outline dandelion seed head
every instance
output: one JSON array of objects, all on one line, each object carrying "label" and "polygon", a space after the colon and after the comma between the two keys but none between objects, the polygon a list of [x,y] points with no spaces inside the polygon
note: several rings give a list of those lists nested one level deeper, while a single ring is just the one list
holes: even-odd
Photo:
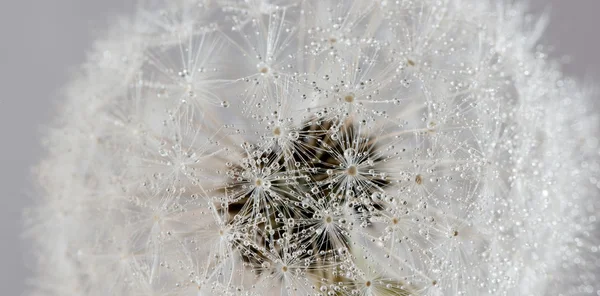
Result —
[{"label": "dandelion seed head", "polygon": [[535,48],[537,29],[521,5],[488,1],[244,0],[182,0],[145,3],[131,21],[119,23],[95,48],[78,79],[70,85],[62,111],[47,140],[48,156],[36,168],[44,197],[32,212],[31,226],[38,257],[35,295],[368,295],[378,296],[403,295],[584,295],[598,292],[598,227],[599,191],[598,116],[588,106],[590,95],[566,77]]}]

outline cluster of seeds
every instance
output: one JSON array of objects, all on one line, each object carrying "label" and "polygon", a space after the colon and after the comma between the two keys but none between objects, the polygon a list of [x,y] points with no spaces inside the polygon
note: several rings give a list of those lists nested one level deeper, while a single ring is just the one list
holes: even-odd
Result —
[{"label": "cluster of seeds", "polygon": [[[333,285],[353,282],[337,273],[338,265],[345,260],[352,243],[351,233],[354,221],[362,221],[360,227],[371,227],[371,217],[383,217],[382,205],[379,201],[389,183],[385,173],[379,171],[377,167],[382,159],[374,140],[365,135],[360,135],[350,119],[340,123],[318,117],[303,124],[295,143],[303,149],[286,156],[275,142],[265,149],[244,143],[247,154],[238,167],[231,168],[226,174],[232,179],[224,189],[229,194],[225,206],[230,218],[229,223],[246,223],[251,233],[235,243],[249,268],[262,272],[265,266],[277,266],[277,259],[292,246],[294,259],[305,261],[306,273],[330,279]],[[281,271],[285,273],[289,268],[279,261]],[[279,257],[273,258],[268,255],[269,251],[279,253]],[[397,281],[395,289],[407,289],[401,283]],[[272,133],[277,136],[279,132],[277,128]],[[354,289],[343,285],[343,290]]]}]

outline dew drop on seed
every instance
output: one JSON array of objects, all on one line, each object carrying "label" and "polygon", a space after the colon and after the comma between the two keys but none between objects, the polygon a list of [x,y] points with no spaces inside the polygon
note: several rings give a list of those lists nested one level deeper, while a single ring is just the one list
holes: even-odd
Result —
[{"label": "dew drop on seed", "polygon": [[289,137],[293,140],[297,140],[299,137],[299,133],[296,131],[291,132],[289,133]]},{"label": "dew drop on seed", "polygon": [[267,180],[264,180],[263,183],[262,187],[265,188],[270,188],[271,186],[271,181]]},{"label": "dew drop on seed", "polygon": [[168,152],[164,149],[163,150],[162,148],[158,150],[159,155],[164,157],[168,156]]},{"label": "dew drop on seed", "polygon": [[349,148],[344,151],[344,156],[347,158],[352,158],[356,155],[356,151],[352,148]]}]

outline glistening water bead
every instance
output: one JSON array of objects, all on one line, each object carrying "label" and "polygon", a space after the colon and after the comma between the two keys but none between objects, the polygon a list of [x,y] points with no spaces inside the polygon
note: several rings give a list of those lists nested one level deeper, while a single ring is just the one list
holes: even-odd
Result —
[{"label": "glistening water bead", "polygon": [[68,86],[58,118],[48,131],[46,158],[36,167],[43,198],[27,215],[38,261],[32,295],[284,296],[372,296],[593,295],[598,293],[598,229],[599,195],[598,114],[590,107],[591,93],[565,77],[536,43],[541,27],[518,1],[466,0],[176,0],[141,1],[135,17],[119,21],[94,46],[80,75]]}]

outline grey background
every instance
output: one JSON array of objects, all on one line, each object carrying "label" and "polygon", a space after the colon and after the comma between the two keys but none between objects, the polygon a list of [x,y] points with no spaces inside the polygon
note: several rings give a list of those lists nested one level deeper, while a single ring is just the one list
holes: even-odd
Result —
[{"label": "grey background", "polygon": [[[54,102],[58,100],[60,87],[65,84],[72,72],[85,59],[85,51],[96,37],[101,35],[103,30],[114,16],[126,14],[133,10],[135,0],[2,0],[0,4],[0,245],[0,295],[20,295],[25,290],[27,277],[31,274],[26,265],[29,259],[27,255],[27,242],[21,239],[22,226],[21,213],[24,207],[31,205],[36,194],[30,182],[30,167],[36,163],[42,152],[40,145],[40,127],[51,119]],[[571,62],[563,67],[567,73],[590,83],[600,80],[600,21],[598,15],[600,8],[600,0],[532,0],[533,11],[541,11],[543,7],[551,6],[551,22],[544,38],[545,43],[554,45],[553,57],[560,58],[566,55],[571,56]]]}]

